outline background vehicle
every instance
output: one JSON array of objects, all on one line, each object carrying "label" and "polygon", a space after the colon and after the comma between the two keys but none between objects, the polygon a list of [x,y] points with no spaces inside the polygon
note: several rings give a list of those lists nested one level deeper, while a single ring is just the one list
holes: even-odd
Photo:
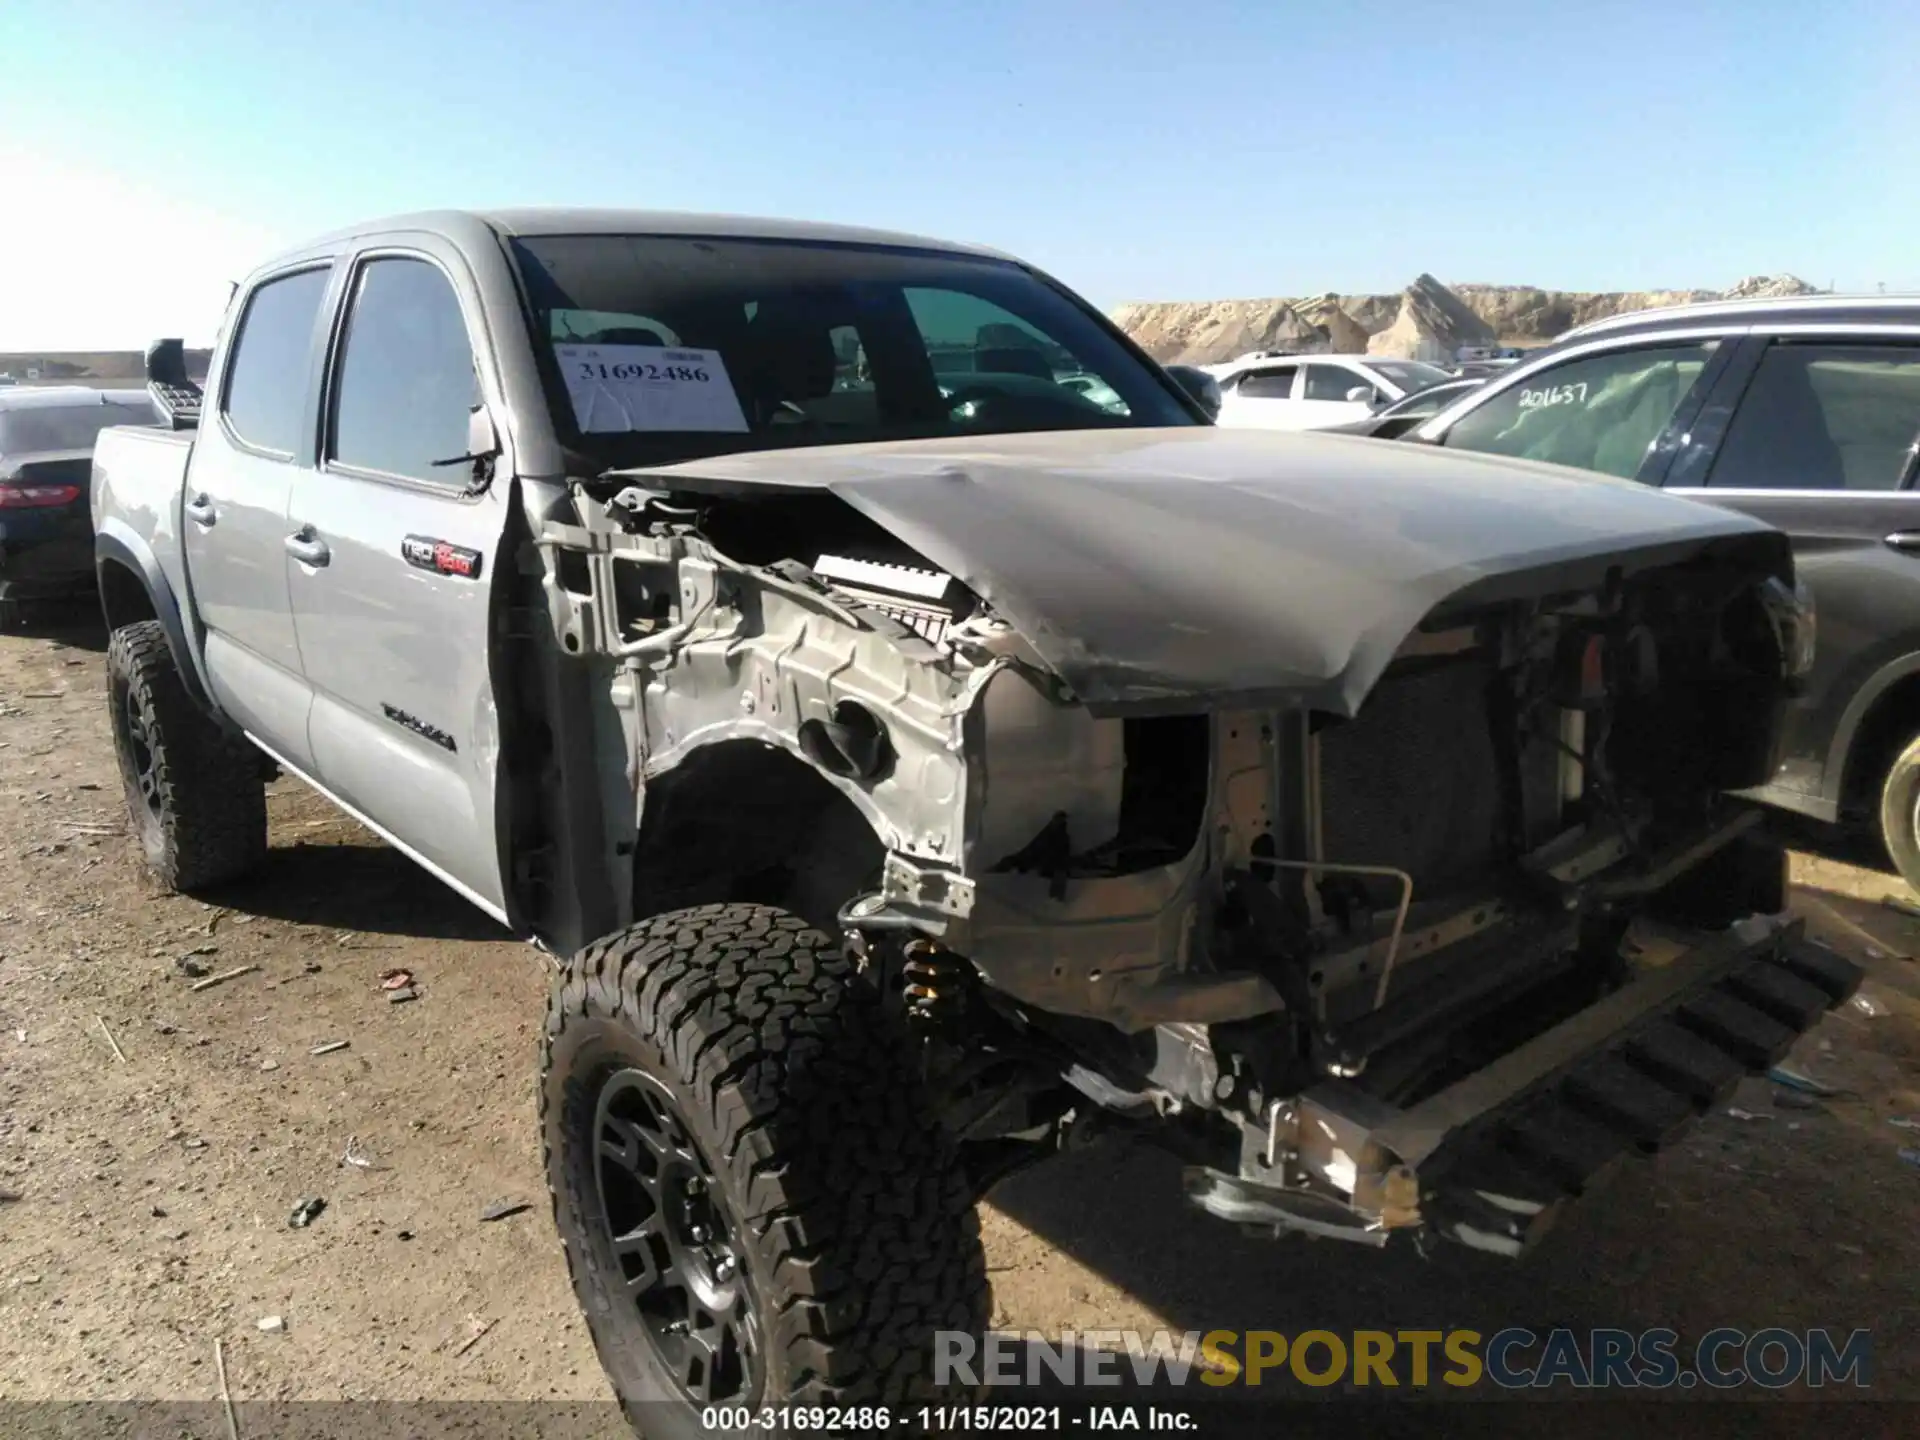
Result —
[{"label": "background vehicle", "polygon": [[1248,358],[1207,368],[1221,385],[1222,403],[1218,423],[1224,427],[1287,430],[1316,430],[1365,419],[1379,407],[1451,378],[1445,370],[1419,361],[1385,359],[1363,355],[1316,355],[1281,358]]},{"label": "background vehicle", "polygon": [[94,586],[93,533],[89,511],[89,480],[94,439],[105,426],[156,424],[152,402],[145,390],[102,390],[66,386],[29,389],[13,388],[0,395],[0,624],[17,620],[24,606],[37,602],[90,596]]},{"label": "background vehicle", "polygon": [[1518,363],[1517,359],[1509,358],[1494,358],[1490,359],[1461,361],[1452,367],[1452,373],[1463,377],[1484,378],[1501,373]]},{"label": "background vehicle", "polygon": [[[541,1127],[556,1222],[589,1327],[616,1392],[658,1432],[695,1434],[710,1403],[905,1401],[924,1392],[935,1333],[983,1329],[990,1309],[973,1202],[1003,1175],[1110,1129],[1130,1129],[1185,1156],[1192,1201],[1218,1218],[1375,1245],[1402,1231],[1517,1255],[1616,1158],[1657,1148],[1850,992],[1858,977],[1783,917],[1784,856],[1729,790],[1765,777],[1778,699],[1805,646],[1785,537],[1749,518],[1547,468],[1339,440],[1226,433],[1100,315],[1042,274],[993,253],[832,227],[629,211],[407,216],[332,235],[271,262],[241,285],[213,361],[197,430],[106,432],[93,471],[112,716],[130,811],[153,872],[176,889],[239,877],[265,849],[262,756],[301,776],[502,922],[564,954],[542,1041]],[[1641,916],[1687,927],[1694,943],[1663,966],[1637,970],[1620,941]],[[1105,411],[1030,367],[1062,351],[1126,407]],[[974,364],[936,374],[931,348],[978,335]],[[853,330],[870,389],[838,390]]]},{"label": "background vehicle", "polygon": [[1482,376],[1449,379],[1423,388],[1385,406],[1361,419],[1323,428],[1330,433],[1342,433],[1384,438],[1396,438],[1450,405],[1483,383]]},{"label": "background vehicle", "polygon": [[1616,317],[1581,328],[1428,422],[1412,438],[1449,447],[1542,459],[1597,470],[1742,511],[1788,531],[1820,617],[1820,644],[1804,690],[1788,711],[1781,764],[1758,796],[1820,821],[1878,831],[1907,883],[1920,888],[1920,495],[1913,486],[1920,449],[1920,301],[1820,296],[1696,305]]}]

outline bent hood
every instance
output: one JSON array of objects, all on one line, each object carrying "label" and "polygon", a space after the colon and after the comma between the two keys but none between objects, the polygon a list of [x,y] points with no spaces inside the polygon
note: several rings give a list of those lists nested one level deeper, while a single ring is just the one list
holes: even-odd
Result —
[{"label": "bent hood", "polygon": [[750,452],[610,475],[651,489],[745,497],[771,491],[832,493],[972,589],[1015,626],[1094,714],[1133,714],[1246,706],[1299,706],[1353,715],[1407,636],[1435,609],[1589,587],[1616,566],[1629,573],[1716,547],[1747,550],[1756,576],[1790,570],[1786,538],[1753,519],[1633,484],[1559,467],[1357,438],[1196,428],[1064,432]]}]

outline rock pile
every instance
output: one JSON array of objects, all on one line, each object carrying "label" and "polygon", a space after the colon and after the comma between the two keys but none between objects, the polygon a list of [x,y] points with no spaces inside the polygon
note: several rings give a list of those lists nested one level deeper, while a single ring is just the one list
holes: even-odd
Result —
[{"label": "rock pile", "polygon": [[1458,346],[1484,344],[1541,345],[1576,326],[1621,313],[1723,298],[1765,297],[1817,293],[1809,284],[1789,275],[1747,277],[1725,291],[1691,289],[1632,292],[1563,292],[1530,287],[1463,284],[1449,288],[1424,273],[1402,292],[1390,295],[1323,295],[1294,299],[1280,297],[1232,301],[1135,303],[1117,307],[1112,317],[1154,356],[1164,362],[1205,364],[1264,349],[1435,357]]}]

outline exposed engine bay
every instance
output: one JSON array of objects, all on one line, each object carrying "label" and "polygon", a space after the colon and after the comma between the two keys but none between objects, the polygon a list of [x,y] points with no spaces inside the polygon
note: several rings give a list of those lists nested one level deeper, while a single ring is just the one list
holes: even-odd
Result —
[{"label": "exposed engine bay", "polygon": [[[842,493],[636,473],[576,491],[528,545],[521,572],[598,715],[579,774],[618,772],[635,808],[604,816],[619,918],[723,898],[780,902],[845,940],[923,1039],[948,1120],[975,1160],[978,1184],[1111,1125],[1143,1127],[1187,1157],[1194,1201],[1238,1223],[1378,1242],[1402,1228],[1517,1252],[1610,1157],[1582,1127],[1610,1129],[1616,1152],[1650,1148],[1734,1078],[1852,988],[1845,970],[1783,919],[1783,864],[1756,811],[1727,796],[1769,777],[1774,713],[1811,637],[1781,537],[1757,528],[1522,564],[1460,566],[1405,625],[1388,615],[1324,662],[1325,684],[1268,683],[1253,646],[1219,691],[1183,690],[1175,673],[1092,648],[1031,614],[1049,579],[1031,575],[1010,602],[999,571],[944,564]],[[522,776],[513,807],[516,857],[565,851],[569,785],[553,767]],[[1665,967],[1642,964],[1622,941],[1643,920],[1683,932],[1699,945]],[[1558,1113],[1530,1152],[1523,1121],[1548,1102]],[[1614,1089],[1579,1088],[1598,1065]]]}]

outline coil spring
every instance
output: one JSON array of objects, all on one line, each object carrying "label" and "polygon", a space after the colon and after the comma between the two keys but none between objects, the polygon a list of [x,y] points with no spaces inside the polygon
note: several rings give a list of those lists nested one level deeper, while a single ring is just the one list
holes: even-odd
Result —
[{"label": "coil spring", "polygon": [[914,940],[904,948],[902,970],[904,1004],[908,1023],[931,1030],[946,1025],[957,1019],[964,1001],[967,967],[964,961],[930,941]]}]

